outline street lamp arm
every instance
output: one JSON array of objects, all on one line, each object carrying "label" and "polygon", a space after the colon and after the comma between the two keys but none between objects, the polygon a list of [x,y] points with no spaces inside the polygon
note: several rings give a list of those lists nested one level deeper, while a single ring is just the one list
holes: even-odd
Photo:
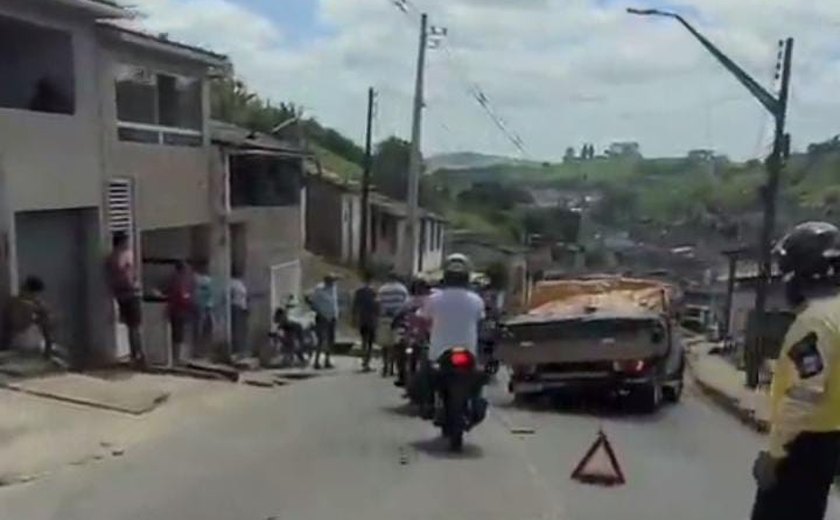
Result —
[{"label": "street lamp arm", "polygon": [[777,116],[781,109],[779,101],[740,67],[722,52],[710,41],[698,31],[680,15],[671,13],[665,15],[675,18],[728,70],[749,90],[772,115]]},{"label": "street lamp arm", "polygon": [[683,25],[707,50],[749,90],[770,113],[777,117],[784,110],[779,100],[770,93],[720,50],[679,14],[658,9],[649,9],[627,8],[629,14],[644,16],[655,16],[673,18]]}]

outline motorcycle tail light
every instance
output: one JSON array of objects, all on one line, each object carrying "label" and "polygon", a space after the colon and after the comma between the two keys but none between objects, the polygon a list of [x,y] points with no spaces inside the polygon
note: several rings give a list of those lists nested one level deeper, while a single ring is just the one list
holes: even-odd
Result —
[{"label": "motorcycle tail light", "polygon": [[457,368],[464,368],[472,366],[474,363],[474,359],[472,355],[469,351],[459,350],[452,353],[450,360],[453,366]]}]

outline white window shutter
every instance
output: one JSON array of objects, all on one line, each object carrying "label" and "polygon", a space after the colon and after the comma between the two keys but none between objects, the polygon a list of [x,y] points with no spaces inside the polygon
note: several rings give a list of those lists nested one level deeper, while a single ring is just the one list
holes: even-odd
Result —
[{"label": "white window shutter", "polygon": [[109,180],[107,188],[107,199],[108,225],[111,233],[124,232],[131,236],[134,230],[134,194],[133,183],[131,179],[120,179],[117,178]]}]

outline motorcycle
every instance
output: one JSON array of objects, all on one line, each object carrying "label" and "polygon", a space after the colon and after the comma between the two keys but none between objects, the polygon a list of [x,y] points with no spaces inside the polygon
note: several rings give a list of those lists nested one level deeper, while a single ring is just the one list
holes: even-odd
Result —
[{"label": "motorcycle", "polygon": [[292,365],[294,363],[292,358],[297,357],[303,366],[307,365],[316,350],[318,342],[318,336],[315,321],[315,313],[304,306],[296,305],[290,303],[286,308],[286,312],[295,339],[291,343],[293,351],[285,353]]},{"label": "motorcycle", "polygon": [[405,371],[404,378],[406,391],[404,395],[413,405],[420,405],[422,401],[422,369],[428,362],[426,360],[428,348],[428,343],[413,343],[406,348],[403,369]]},{"label": "motorcycle", "polygon": [[456,453],[463,449],[463,435],[485,419],[488,402],[481,396],[481,388],[486,383],[487,375],[478,369],[478,360],[470,351],[462,348],[452,348],[443,353],[438,360],[434,398],[434,413],[436,425],[440,427],[443,435],[449,440],[450,449]]}]

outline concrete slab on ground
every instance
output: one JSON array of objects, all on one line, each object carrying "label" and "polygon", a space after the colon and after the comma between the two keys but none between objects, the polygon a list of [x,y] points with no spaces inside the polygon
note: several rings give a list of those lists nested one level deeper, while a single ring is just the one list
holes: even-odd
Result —
[{"label": "concrete slab on ground", "polygon": [[698,385],[704,393],[710,397],[723,408],[756,430],[762,432],[768,431],[770,417],[769,394],[766,388],[754,390],[746,387],[744,372],[738,370],[732,363],[720,356],[708,353],[716,344],[704,342],[696,342],[690,348],[688,357],[689,367]]},{"label": "concrete slab on ground", "polygon": [[169,397],[169,393],[155,388],[138,387],[87,375],[69,373],[43,377],[4,381],[4,386],[8,389],[29,394],[35,396],[137,415],[149,412]]},{"label": "concrete slab on ground", "polygon": [[131,451],[137,444],[166,435],[178,428],[201,421],[203,417],[213,416],[224,411],[244,406],[252,400],[266,394],[265,390],[217,381],[115,370],[94,372],[91,376],[110,384],[113,391],[123,393],[128,389],[155,388],[170,395],[167,403],[146,414],[113,413],[109,410],[53,399],[47,399],[22,392],[0,389],[0,486],[30,481],[66,467],[92,464]]},{"label": "concrete slab on ground", "polygon": [[40,356],[20,356],[13,353],[7,353],[0,357],[0,374],[15,377],[37,377],[64,371],[65,367],[54,361],[45,359]]}]

